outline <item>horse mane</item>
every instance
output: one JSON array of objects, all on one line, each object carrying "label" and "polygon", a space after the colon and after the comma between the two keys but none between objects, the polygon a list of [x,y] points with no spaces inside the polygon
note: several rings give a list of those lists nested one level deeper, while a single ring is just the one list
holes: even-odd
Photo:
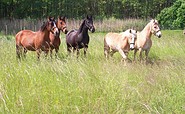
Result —
[{"label": "horse mane", "polygon": [[44,31],[45,27],[46,29],[47,23],[45,22],[44,21],[40,29],[42,31]]},{"label": "horse mane", "polygon": [[85,23],[85,21],[84,19],[79,29],[79,34],[81,32]]}]

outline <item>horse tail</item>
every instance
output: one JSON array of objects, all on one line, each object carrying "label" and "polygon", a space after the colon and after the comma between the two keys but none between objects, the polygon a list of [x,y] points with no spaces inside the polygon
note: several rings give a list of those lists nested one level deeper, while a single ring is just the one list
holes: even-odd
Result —
[{"label": "horse tail", "polygon": [[19,34],[23,33],[21,31],[17,33],[15,37],[16,43],[16,52],[17,58],[19,58],[20,60],[21,52],[21,38],[20,37],[21,35]]}]

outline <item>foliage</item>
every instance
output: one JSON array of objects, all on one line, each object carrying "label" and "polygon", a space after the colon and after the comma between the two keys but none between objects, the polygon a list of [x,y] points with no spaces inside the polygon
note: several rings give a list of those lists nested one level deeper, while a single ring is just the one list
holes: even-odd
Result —
[{"label": "foliage", "polygon": [[171,7],[163,9],[159,15],[158,14],[157,18],[161,24],[163,28],[176,29],[184,29],[185,25],[185,1],[183,0],[177,0]]},{"label": "foliage", "polygon": [[166,7],[171,6],[171,5],[175,0],[122,0],[33,0],[1,0],[0,3],[0,18],[4,17],[9,18],[17,18],[21,19],[26,18],[41,18],[49,16],[53,16],[64,15],[70,18],[82,19],[82,17],[84,17],[88,14],[93,15],[99,19],[115,17],[116,18],[146,18],[150,17],[154,18],[160,11]]}]

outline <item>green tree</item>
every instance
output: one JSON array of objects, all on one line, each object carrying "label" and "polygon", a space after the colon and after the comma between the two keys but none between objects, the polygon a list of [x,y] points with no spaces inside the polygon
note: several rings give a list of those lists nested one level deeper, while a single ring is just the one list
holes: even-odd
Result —
[{"label": "green tree", "polygon": [[157,19],[158,19],[163,28],[174,29],[183,29],[185,25],[185,1],[183,0],[177,0],[171,7],[163,9],[160,14],[157,15]]}]

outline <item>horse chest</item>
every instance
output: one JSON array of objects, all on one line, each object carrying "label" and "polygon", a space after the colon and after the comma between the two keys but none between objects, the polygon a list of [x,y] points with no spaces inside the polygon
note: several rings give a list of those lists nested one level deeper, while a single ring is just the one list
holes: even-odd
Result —
[{"label": "horse chest", "polygon": [[78,37],[76,39],[77,44],[81,46],[82,45],[87,45],[89,42],[89,36],[87,35],[78,35]]},{"label": "horse chest", "polygon": [[148,41],[147,39],[143,46],[143,49],[146,50],[151,48],[152,42],[150,39]]}]

